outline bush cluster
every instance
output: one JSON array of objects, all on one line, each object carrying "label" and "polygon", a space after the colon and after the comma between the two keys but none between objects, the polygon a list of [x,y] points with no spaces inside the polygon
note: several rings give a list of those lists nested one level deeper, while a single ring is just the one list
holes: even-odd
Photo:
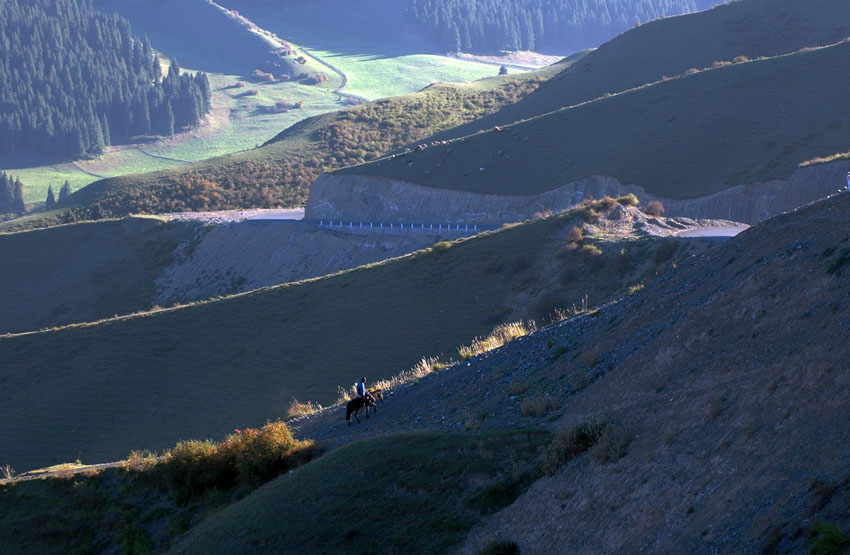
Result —
[{"label": "bush cluster", "polygon": [[296,441],[285,422],[279,421],[269,422],[259,429],[236,430],[222,442],[192,440],[178,442],[175,447],[165,453],[162,459],[154,468],[168,489],[174,491],[179,501],[185,502],[209,491],[219,489],[226,490],[239,486],[256,487],[283,472],[304,463],[318,455],[319,451],[313,441]]}]

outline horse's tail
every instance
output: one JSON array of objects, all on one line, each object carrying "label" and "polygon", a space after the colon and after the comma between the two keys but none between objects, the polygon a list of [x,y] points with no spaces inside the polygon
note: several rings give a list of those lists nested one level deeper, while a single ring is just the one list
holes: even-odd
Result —
[{"label": "horse's tail", "polygon": [[347,405],[346,410],[346,421],[350,421],[350,417],[353,411],[353,409],[351,404],[350,401]]}]

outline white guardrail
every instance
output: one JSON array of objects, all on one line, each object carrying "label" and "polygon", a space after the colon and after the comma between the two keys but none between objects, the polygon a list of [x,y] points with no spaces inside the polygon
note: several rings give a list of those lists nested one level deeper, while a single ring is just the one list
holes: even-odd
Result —
[{"label": "white guardrail", "polygon": [[320,221],[309,222],[322,228],[344,231],[362,232],[400,232],[437,233],[457,233],[464,234],[468,233],[475,234],[482,231],[496,229],[498,226],[484,226],[477,224],[452,224],[440,223],[436,224],[392,222],[388,223],[382,222],[360,222],[336,220],[318,220]]}]

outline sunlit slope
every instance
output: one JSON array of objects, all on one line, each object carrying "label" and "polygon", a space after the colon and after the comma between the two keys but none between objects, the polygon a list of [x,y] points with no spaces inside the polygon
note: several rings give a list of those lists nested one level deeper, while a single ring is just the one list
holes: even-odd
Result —
[{"label": "sunlit slope", "polygon": [[698,197],[744,183],[789,177],[801,163],[816,157],[846,151],[850,145],[850,129],[845,120],[850,77],[845,69],[850,61],[850,41],[833,46],[712,69],[655,84],[468,137],[447,147],[436,147],[398,157],[340,170],[336,174],[375,175],[438,188],[512,195],[540,193],[594,175],[612,176],[624,183],[636,184],[657,195],[678,198]]},{"label": "sunlit slope", "polygon": [[310,186],[321,171],[364,162],[413,141],[493,112],[524,97],[565,65],[557,65],[532,72],[491,78],[467,84],[435,84],[417,93],[378,101],[306,119],[286,129],[260,148],[206,160],[170,170],[105,179],[91,184],[51,211],[28,216],[0,225],[0,231],[51,225],[75,218],[92,219],[130,214],[254,207],[302,206],[306,201]]}]

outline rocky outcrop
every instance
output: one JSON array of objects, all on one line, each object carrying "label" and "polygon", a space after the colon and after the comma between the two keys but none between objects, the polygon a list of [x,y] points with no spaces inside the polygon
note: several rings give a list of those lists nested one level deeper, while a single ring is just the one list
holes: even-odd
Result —
[{"label": "rocky outcrop", "polygon": [[850,169],[849,161],[800,168],[788,180],[776,180],[739,185],[707,196],[690,199],[673,199],[652,195],[640,186],[624,184],[611,177],[594,176],[562,186],[542,194],[523,196],[482,194],[449,189],[433,188],[381,177],[354,175],[322,174],[313,185],[306,208],[305,219],[316,220],[339,218],[367,221],[416,222],[491,225],[527,219],[540,212],[563,210],[589,197],[616,196],[633,193],[644,203],[658,199],[664,204],[667,216],[684,216],[692,218],[717,218],[754,224],[774,215],[791,210],[826,196],[844,185],[844,176]]}]

